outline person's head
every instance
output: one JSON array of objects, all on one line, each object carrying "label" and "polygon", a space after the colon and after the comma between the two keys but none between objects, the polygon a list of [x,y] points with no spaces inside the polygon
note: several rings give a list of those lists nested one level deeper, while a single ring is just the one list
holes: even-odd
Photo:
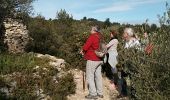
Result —
[{"label": "person's head", "polygon": [[143,34],[144,38],[147,38],[148,36],[147,32],[146,32]]},{"label": "person's head", "polygon": [[100,32],[100,28],[97,26],[93,26],[91,30],[91,34],[98,32]]},{"label": "person's head", "polygon": [[126,40],[130,39],[129,38],[134,36],[134,32],[132,28],[126,28],[124,29],[123,38]]},{"label": "person's head", "polygon": [[117,38],[117,34],[115,30],[110,30],[110,37],[111,39],[116,38]]}]

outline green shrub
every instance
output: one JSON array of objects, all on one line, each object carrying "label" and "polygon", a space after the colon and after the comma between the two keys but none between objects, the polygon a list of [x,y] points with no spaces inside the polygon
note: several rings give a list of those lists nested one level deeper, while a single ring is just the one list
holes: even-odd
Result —
[{"label": "green shrub", "polygon": [[131,99],[144,100],[169,100],[170,98],[169,93],[170,95],[170,83],[169,85],[170,79],[170,73],[169,75],[170,69],[169,56],[170,48],[169,50],[170,38],[170,30],[168,27],[164,26],[158,31],[157,30],[157,34],[151,36],[152,40],[151,42],[154,44],[154,48],[152,53],[148,55],[143,52],[139,50],[129,49],[130,50],[125,50],[122,48],[121,47],[121,52],[119,52],[119,62],[123,67],[124,65],[124,70],[130,74],[130,84],[131,90],[129,90],[131,98]]},{"label": "green shrub", "polygon": [[69,73],[68,74],[64,76],[60,79],[59,80],[57,84],[56,84],[52,81],[45,80],[49,82],[45,82],[44,80],[44,88],[47,93],[51,96],[53,100],[65,100],[67,99],[67,95],[72,94],[74,94],[75,93],[76,85],[74,81],[73,75]]},{"label": "green shrub", "polygon": [[[62,100],[66,99],[67,95],[75,93],[75,83],[73,79],[73,75],[72,74],[68,74],[60,78],[57,77],[58,71],[57,69],[51,66],[49,66],[49,61],[51,61],[47,58],[36,58],[34,53],[26,53],[24,54],[19,54],[15,55],[11,54],[0,54],[0,69],[1,67],[0,73],[1,71],[0,78],[0,88],[4,87],[11,88],[11,82],[15,82],[14,81],[17,83],[15,88],[13,88],[11,92],[12,93],[11,95],[7,95],[4,93],[0,92],[0,98],[5,99],[9,99],[25,100],[36,99],[40,99],[39,96],[41,95],[37,95],[36,92],[38,89],[42,89],[43,90],[43,94],[48,95],[55,100]],[[39,66],[39,68],[35,70],[35,66]],[[56,78],[56,80],[54,80],[54,75]],[[7,77],[9,78],[4,78]],[[35,75],[36,73],[36,77]]]},{"label": "green shrub", "polygon": [[35,66],[35,61],[34,54],[32,53],[26,54],[28,53],[22,54],[16,54],[18,55],[14,54],[7,54],[1,53],[0,56],[1,60],[0,58],[0,73],[3,74],[8,74],[14,72],[20,72],[26,70],[28,71]]}]

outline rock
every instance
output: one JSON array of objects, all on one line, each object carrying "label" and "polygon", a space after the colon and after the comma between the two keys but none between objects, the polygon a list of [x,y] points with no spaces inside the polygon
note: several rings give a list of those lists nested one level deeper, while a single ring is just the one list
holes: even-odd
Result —
[{"label": "rock", "polygon": [[6,87],[2,87],[4,88],[0,88],[0,92],[4,93],[8,96],[10,93],[9,94],[9,89]]},{"label": "rock", "polygon": [[53,56],[46,54],[45,55],[41,54],[36,54],[36,57],[40,58],[44,59],[43,58],[51,60],[49,61],[49,65],[55,68],[59,71],[61,71],[64,67],[65,69],[65,63],[66,63],[64,59],[60,59],[55,57],[56,56]]},{"label": "rock", "polygon": [[36,95],[37,95],[39,99],[37,100],[52,100],[50,96],[46,94],[45,95],[43,89],[39,89],[37,90],[36,91]]},{"label": "rock", "polygon": [[6,43],[8,47],[8,51],[11,53],[23,53],[25,50],[25,48],[30,39],[31,39],[28,34],[28,30],[27,30],[25,25],[22,23],[20,22],[22,21],[17,21],[13,19],[9,18],[8,18],[4,21],[5,31],[6,29],[4,43]]},{"label": "rock", "polygon": [[17,82],[15,81],[14,81],[10,83],[11,88],[12,87],[16,87],[17,86]]},{"label": "rock", "polygon": [[37,66],[33,69],[39,69],[40,66]]},{"label": "rock", "polygon": [[58,59],[58,61],[52,62],[54,61],[50,61],[49,64],[50,65],[56,67],[60,66],[65,63],[63,59],[61,60],[62,59]]},{"label": "rock", "polygon": [[61,70],[57,75],[58,78],[61,78],[67,74],[67,73]]},{"label": "rock", "polygon": [[53,61],[59,60],[54,56],[52,56],[48,54],[43,55],[48,58]]},{"label": "rock", "polygon": [[36,54],[36,57],[41,58],[45,55],[42,54]]}]

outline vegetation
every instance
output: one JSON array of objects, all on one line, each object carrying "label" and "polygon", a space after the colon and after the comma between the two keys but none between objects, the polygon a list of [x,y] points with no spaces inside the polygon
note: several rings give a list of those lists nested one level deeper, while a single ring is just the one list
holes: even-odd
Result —
[{"label": "vegetation", "polygon": [[0,0],[0,52],[5,51],[6,48],[3,47],[7,46],[3,43],[4,37],[4,27],[3,23],[4,19],[9,17],[11,18],[22,19],[25,24],[29,21],[29,14],[31,14],[32,10],[32,5],[30,4],[36,0]]},{"label": "vegetation", "polygon": [[[154,44],[154,48],[152,53],[150,54],[146,54],[146,53],[139,50],[132,49],[128,50],[123,50],[120,48],[121,51],[119,53],[120,61],[119,63],[121,67],[122,65],[128,74],[129,72],[130,80],[130,90],[128,91],[131,91],[131,99],[135,99],[139,100],[143,99],[148,100],[169,100],[170,98],[170,96],[168,94],[170,93],[169,88],[170,77],[169,74],[170,69],[169,56],[170,49],[169,45],[170,41],[169,37],[170,35],[170,30],[169,26],[170,26],[168,23],[166,23],[169,18],[170,17],[166,18],[164,17],[166,16],[161,17],[166,21],[163,23],[162,23],[160,28],[156,28],[155,31],[152,30],[154,25],[151,26],[153,27],[148,30],[153,33],[150,35],[150,42]],[[167,10],[167,15],[170,11],[170,10]],[[163,20],[162,19],[158,19],[161,20]]]},{"label": "vegetation", "polygon": [[[59,71],[49,65],[48,64],[50,60],[46,58],[40,59],[42,58],[36,58],[34,53],[28,53],[24,54],[13,55],[9,54],[1,54],[0,57],[1,57],[0,62],[0,74],[1,72],[0,81],[0,88],[5,87],[9,89],[12,94],[11,95],[3,93],[4,92],[0,93],[0,99],[7,99],[11,100],[12,99],[23,100],[36,99],[40,99],[41,95],[43,94],[38,92],[43,90],[43,92],[41,92],[45,95],[49,95],[52,98],[56,100],[65,100],[67,95],[71,94],[75,92],[75,84],[73,79],[73,75],[69,73],[62,77],[61,78],[57,77],[58,72]],[[17,83],[15,87],[14,85],[12,90],[11,87],[12,89],[12,84],[14,84]],[[40,66],[37,69],[36,66]],[[55,81],[54,77],[56,77]]]},{"label": "vegetation", "polygon": [[[87,38],[89,34],[92,25],[98,25],[101,27],[101,31],[107,43],[109,40],[109,30],[116,30],[119,36],[120,43],[118,48],[119,54],[119,66],[123,67],[126,72],[130,75],[130,94],[131,99],[158,100],[166,100],[170,99],[170,84],[169,86],[170,80],[170,62],[169,56],[170,48],[169,46],[170,42],[170,27],[169,23],[170,15],[170,9],[167,3],[166,5],[167,9],[163,16],[158,15],[159,21],[161,26],[159,28],[156,24],[148,25],[148,18],[143,24],[139,25],[122,24],[115,22],[111,23],[109,17],[103,22],[96,20],[98,19],[84,17],[82,20],[77,20],[73,19],[72,15],[68,14],[65,10],[60,10],[56,15],[56,19],[52,19],[46,20],[43,16],[39,15],[35,18],[29,17],[29,13],[31,13],[31,3],[35,0],[1,0],[0,3],[0,66],[0,70],[1,76],[12,74],[15,74],[13,79],[17,79],[18,87],[12,90],[13,95],[9,96],[1,92],[0,99],[17,99],[21,100],[26,99],[39,99],[37,95],[33,93],[37,88],[37,82],[39,87],[44,90],[44,93],[46,93],[52,97],[52,99],[57,100],[66,99],[66,96],[70,94],[75,92],[75,84],[73,80],[73,75],[69,74],[59,79],[57,86],[52,80],[53,76],[59,72],[52,68],[47,64],[50,59],[41,59],[35,58],[34,53],[29,53],[13,55],[11,54],[5,53],[6,49],[5,44],[3,44],[4,32],[4,28],[2,22],[5,16],[13,16],[18,15],[14,18],[19,18],[23,19],[26,25],[28,26],[29,34],[32,38],[32,39],[27,46],[26,52],[33,52],[45,54],[49,54],[65,59],[69,66],[65,66],[69,69],[74,68],[85,69],[85,62],[79,52],[83,44]],[[122,35],[124,27],[132,27],[138,35],[138,36],[142,38],[144,32],[148,32],[150,40],[153,44],[154,48],[151,54],[147,54],[143,51],[132,49],[128,50],[124,50],[123,47]],[[0,77],[0,87],[10,87],[9,83],[13,80],[6,80],[4,77]],[[35,71],[34,66],[43,66],[39,71],[39,75],[41,78],[34,79],[33,74]],[[49,72],[44,72],[43,68],[48,68]]]}]

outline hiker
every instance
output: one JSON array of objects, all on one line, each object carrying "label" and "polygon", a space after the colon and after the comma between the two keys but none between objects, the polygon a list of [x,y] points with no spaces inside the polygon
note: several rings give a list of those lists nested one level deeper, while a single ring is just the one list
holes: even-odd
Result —
[{"label": "hiker", "polygon": [[[143,51],[147,54],[151,54],[153,50],[154,46],[152,42],[151,40],[150,42],[148,35],[146,31],[143,35],[143,38],[141,40],[141,45],[142,51]],[[152,38],[153,38],[153,37],[152,36]]]},{"label": "hiker", "polygon": [[84,54],[84,58],[87,60],[86,67],[86,78],[88,86],[89,92],[90,93],[86,96],[84,97],[87,99],[97,99],[98,97],[103,98],[102,76],[101,71],[101,64],[104,62],[102,62],[100,57],[98,57],[95,53],[95,49],[96,51],[99,47],[99,44],[101,36],[100,34],[101,34],[99,30],[99,27],[98,26],[94,26],[93,28],[92,26],[91,33],[83,47],[81,52],[79,53]]},{"label": "hiker", "polygon": [[[124,30],[123,37],[125,41],[125,47],[123,48],[127,49],[131,48],[140,49],[140,43],[138,39],[137,39],[135,34],[134,33],[133,29],[131,28],[125,28]],[[124,97],[127,96],[127,83],[125,77],[127,77],[129,74],[129,77],[131,77],[129,73],[125,71],[121,66],[119,69],[118,67],[118,91],[119,93],[118,98]],[[130,68],[131,64],[130,64],[131,62],[127,59],[129,58],[127,58],[124,66],[122,67],[125,67]]]},{"label": "hiker", "polygon": [[145,48],[149,42],[148,34],[149,33],[145,32],[144,31],[143,36],[141,39],[141,44],[142,50],[143,52]]},{"label": "hiker", "polygon": [[115,30],[111,30],[110,35],[110,42],[106,45],[108,52],[105,56],[104,61],[105,64],[106,62],[107,66],[109,66],[111,69],[112,74],[111,79],[111,83],[116,84],[117,84],[116,79],[117,74],[117,70],[116,66],[118,62],[117,59],[118,54],[117,50],[117,46],[119,42],[118,43],[117,32],[116,34]]},{"label": "hiker", "polygon": [[125,77],[129,76],[128,75],[123,69],[123,68],[119,66],[117,69],[118,73],[117,71],[118,78],[117,85],[117,89],[119,93],[120,94],[116,97],[119,98],[126,97],[127,95],[127,83]]},{"label": "hiker", "polygon": [[125,40],[125,47],[126,49],[134,47],[137,49],[140,49],[140,43],[138,39],[137,39],[135,34],[134,33],[133,29],[131,28],[126,28],[125,27],[123,36]]}]

